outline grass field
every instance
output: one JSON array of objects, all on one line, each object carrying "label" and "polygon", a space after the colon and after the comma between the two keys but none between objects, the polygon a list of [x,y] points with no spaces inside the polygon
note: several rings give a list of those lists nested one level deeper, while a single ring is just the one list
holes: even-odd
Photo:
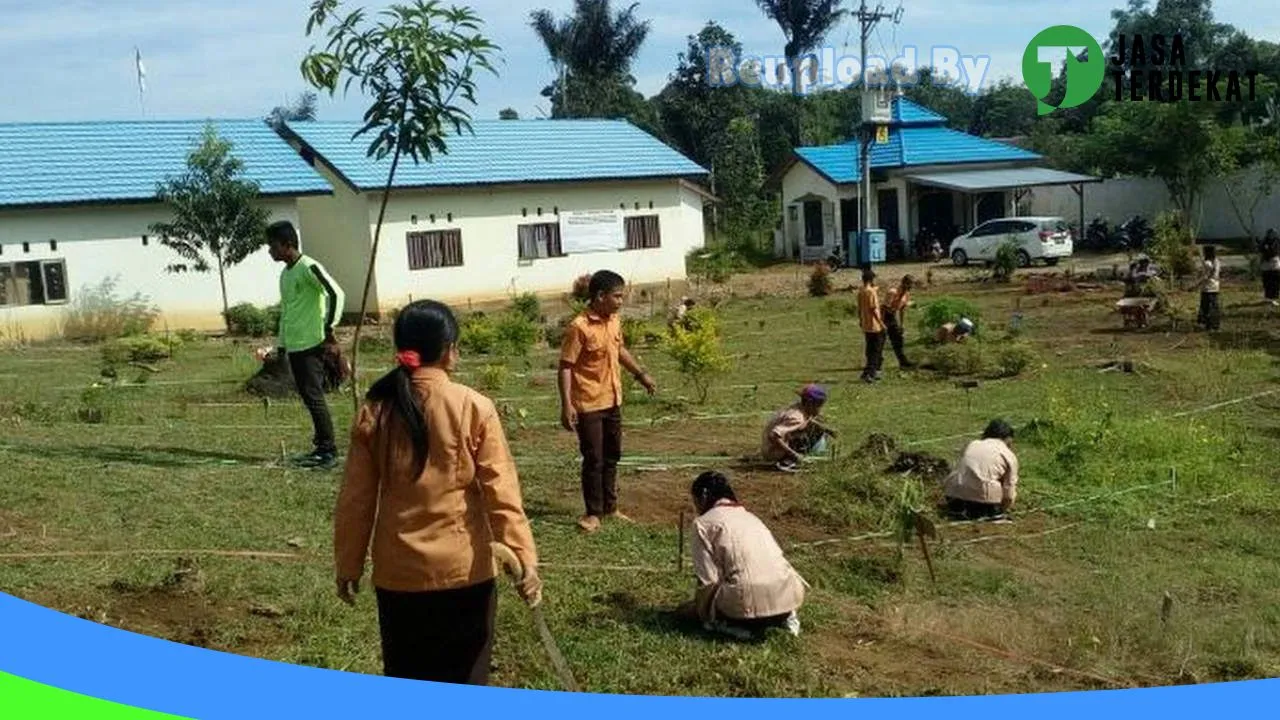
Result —
[{"label": "grass field", "polygon": [[[552,352],[543,345],[502,374],[482,369],[498,360],[464,357],[462,382],[502,381],[487,391],[505,405],[528,508],[545,567],[548,621],[581,684],[591,692],[738,696],[878,696],[1001,693],[1146,686],[1280,675],[1280,501],[1275,490],[1280,439],[1277,318],[1250,285],[1225,282],[1223,330],[1210,335],[1158,321],[1146,332],[1123,332],[1112,307],[1119,287],[1028,295],[1022,285],[979,286],[948,270],[916,294],[919,305],[944,295],[963,297],[981,307],[984,343],[997,357],[1015,311],[1036,359],[1012,379],[984,379],[970,391],[927,370],[900,373],[889,355],[884,383],[860,385],[862,343],[846,290],[825,300],[804,297],[805,278],[790,267],[736,279],[718,310],[734,368],[699,405],[659,348],[637,349],[661,385],[659,397],[628,396],[621,508],[639,522],[584,538],[574,527],[580,508],[575,439],[557,427]],[[43,344],[0,352],[0,590],[96,621],[217,650],[356,672],[379,672],[376,619],[367,584],[354,611],[333,597],[329,521],[340,475],[283,469],[279,456],[308,449],[310,424],[297,401],[263,404],[240,389],[255,367],[251,344],[212,340],[189,344],[155,369],[123,371],[115,386],[92,390],[101,366],[99,348]],[[765,519],[813,589],[802,613],[804,634],[743,645],[713,637],[673,612],[694,587],[687,557],[678,571],[678,524],[691,479],[705,467],[728,471],[744,504]],[[949,525],[938,520],[940,538],[930,546],[938,580],[932,584],[918,546],[887,538],[902,497],[934,484],[885,470],[893,458],[860,457],[856,451],[870,433],[890,434],[900,448],[953,460],[962,445],[997,415],[1026,430],[1016,444],[1024,472],[1016,523],[1009,525]],[[793,476],[764,471],[741,459],[757,451],[762,421],[808,380],[831,384],[827,418],[842,434],[838,457]],[[507,686],[559,689],[525,608],[503,587],[494,681]],[[331,398],[340,431],[349,426],[350,397]],[[1104,362],[1128,359],[1135,372],[1099,370]],[[270,556],[221,556],[207,550],[276,553]],[[365,361],[386,370],[389,349]],[[853,273],[838,273],[837,286],[854,282]]]}]

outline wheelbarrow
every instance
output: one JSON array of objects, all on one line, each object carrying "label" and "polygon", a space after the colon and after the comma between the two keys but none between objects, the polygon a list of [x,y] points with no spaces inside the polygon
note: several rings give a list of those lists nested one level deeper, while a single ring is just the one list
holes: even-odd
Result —
[{"label": "wheelbarrow", "polygon": [[1121,314],[1125,328],[1143,328],[1148,327],[1150,316],[1155,310],[1158,302],[1156,298],[1144,297],[1133,297],[1120,299],[1116,304],[1117,311]]}]

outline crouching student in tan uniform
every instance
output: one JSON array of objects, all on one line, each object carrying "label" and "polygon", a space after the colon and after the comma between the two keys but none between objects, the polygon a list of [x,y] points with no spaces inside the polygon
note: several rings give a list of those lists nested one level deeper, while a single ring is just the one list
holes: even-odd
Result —
[{"label": "crouching student in tan uniform", "polygon": [[355,420],[342,486],[335,513],[334,540],[338,596],[353,605],[372,538],[372,583],[375,588],[385,676],[456,684],[487,685],[497,602],[492,540],[509,546],[526,570],[518,592],[533,606],[542,599],[536,552],[516,470],[494,402],[449,378],[458,360],[459,327],[448,306],[424,299],[408,305],[397,317],[394,330],[398,367],[373,384]]},{"label": "crouching student in tan uniform", "polygon": [[795,473],[806,455],[818,455],[826,452],[828,437],[834,437],[836,433],[823,425],[817,419],[827,399],[825,387],[810,385],[800,391],[800,401],[776,413],[765,426],[762,441],[762,456],[766,462],[774,463],[777,470]]},{"label": "crouching student in tan uniform", "polygon": [[982,439],[970,442],[964,450],[955,468],[943,481],[947,515],[954,520],[998,519],[1005,516],[1014,504],[1018,482],[1019,462],[1012,449],[1013,429],[1004,420],[993,420],[984,431]]},{"label": "crouching student in tan uniform", "polygon": [[694,519],[693,563],[698,582],[695,603],[698,615],[707,629],[722,632],[738,639],[750,640],[769,628],[783,628],[797,637],[800,631],[798,611],[804,601],[807,584],[789,563],[768,528],[738,502],[726,476],[717,472],[705,472],[696,478],[691,489],[693,503],[699,515]]}]

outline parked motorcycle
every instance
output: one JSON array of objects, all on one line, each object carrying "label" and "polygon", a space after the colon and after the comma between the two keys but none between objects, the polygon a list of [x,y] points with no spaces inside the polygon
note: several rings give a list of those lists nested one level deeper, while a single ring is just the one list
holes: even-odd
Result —
[{"label": "parked motorcycle", "polygon": [[1144,252],[1155,234],[1145,219],[1139,215],[1134,215],[1118,227],[1118,233],[1122,250],[1129,254],[1134,254]]}]

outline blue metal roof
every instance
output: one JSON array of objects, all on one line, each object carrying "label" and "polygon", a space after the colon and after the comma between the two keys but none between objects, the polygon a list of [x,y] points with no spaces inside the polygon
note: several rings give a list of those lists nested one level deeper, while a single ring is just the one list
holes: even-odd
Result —
[{"label": "blue metal roof", "polygon": [[894,122],[900,125],[908,126],[923,125],[934,125],[938,126],[945,125],[947,118],[919,104],[904,97],[895,97],[892,106]]},{"label": "blue metal roof", "polygon": [[262,120],[196,120],[188,121],[148,121],[0,124],[0,207],[144,201],[155,198],[158,183],[185,172],[187,158],[210,121],[223,139],[232,143],[232,153],[244,162],[244,178],[257,182],[263,195],[296,195],[333,192],[329,184]]},{"label": "blue metal roof", "polygon": [[[871,145],[871,169],[889,169],[931,165],[965,164],[1039,160],[1042,156],[1013,146],[939,126],[910,126],[901,128],[890,128],[889,143]],[[802,147],[794,149],[797,156],[836,184],[856,183],[862,179],[859,169],[859,148],[856,141],[837,145]]]},{"label": "blue metal roof", "polygon": [[[410,160],[401,160],[394,186],[411,187],[670,177],[699,177],[709,172],[649,134],[623,120],[577,119],[569,120],[472,120],[473,133],[447,136],[448,152],[417,165]],[[311,149],[358,190],[375,190],[384,186],[391,158],[376,161],[365,154],[373,134],[351,139],[362,126],[356,122],[292,122],[287,126]]]}]

